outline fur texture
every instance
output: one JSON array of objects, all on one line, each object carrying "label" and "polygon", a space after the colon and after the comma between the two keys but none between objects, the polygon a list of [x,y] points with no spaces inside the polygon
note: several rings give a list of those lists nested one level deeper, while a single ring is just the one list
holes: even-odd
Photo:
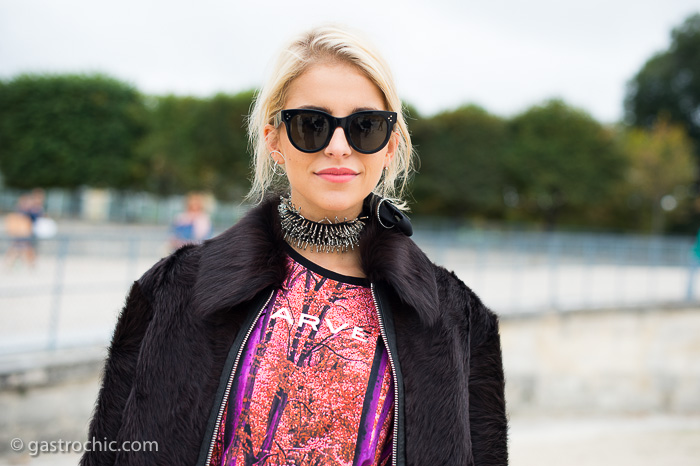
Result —
[{"label": "fur texture", "polygon": [[[85,452],[80,465],[195,465],[228,351],[245,318],[247,304],[267,288],[280,286],[285,275],[284,246],[276,209],[277,201],[271,200],[254,209],[232,228],[200,246],[186,246],[158,263],[133,285],[114,333],[88,438],[122,441],[158,441],[158,452]],[[504,379],[497,319],[455,275],[431,263],[414,242],[395,230],[386,230],[371,221],[365,230],[360,248],[362,264],[369,279],[387,291],[387,302],[394,324],[403,392],[403,438],[399,439],[406,455],[405,464],[415,466],[454,465],[507,465],[507,426],[504,395]]]}]

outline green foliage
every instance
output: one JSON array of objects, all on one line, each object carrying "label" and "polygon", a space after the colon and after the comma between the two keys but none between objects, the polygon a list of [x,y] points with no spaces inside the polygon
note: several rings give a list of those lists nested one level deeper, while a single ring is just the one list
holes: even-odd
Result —
[{"label": "green foliage", "polygon": [[[653,233],[662,233],[664,226],[665,214],[662,208],[662,199],[667,195],[670,202],[689,201],[676,193],[684,193],[694,180],[695,174],[695,166],[692,155],[692,144],[682,126],[670,124],[664,118],[657,121],[651,129],[631,128],[621,136],[625,155],[628,159],[628,168],[626,172],[626,182],[621,188],[619,197],[644,206],[643,215],[638,216],[638,227]],[[683,214],[683,209],[672,209],[679,213]]]},{"label": "green foliage", "polygon": [[248,151],[248,142],[246,130],[246,119],[252,104],[254,94],[252,90],[231,96],[220,94],[209,100],[207,106],[202,111],[200,126],[195,134],[195,140],[199,146],[197,170],[204,183],[203,187],[208,188],[220,197],[228,199],[241,198],[248,192],[250,185],[249,180],[251,155]]},{"label": "green foliage", "polygon": [[503,210],[502,191],[504,180],[504,170],[503,163],[506,145],[506,126],[503,120],[476,106],[465,106],[452,111],[444,112],[427,119],[418,119],[412,122],[412,136],[421,160],[421,170],[414,183],[414,196],[418,202],[415,208],[416,213],[436,214],[454,216],[466,216],[497,217]]},{"label": "green foliage", "polygon": [[138,147],[138,158],[143,161],[145,188],[164,195],[192,190],[208,190],[223,199],[239,199],[247,192],[250,156],[247,150],[245,122],[253,97],[253,91],[248,91],[232,96],[220,94],[208,99],[170,96],[152,98],[148,103],[150,127],[148,134]]},{"label": "green foliage", "polygon": [[135,142],[143,135],[144,127],[142,100],[138,92],[131,86],[102,75],[22,75],[0,85],[0,170],[8,187],[29,188],[34,186],[75,188],[82,185],[123,188],[133,185],[136,168],[132,155]]},{"label": "green foliage", "polygon": [[646,63],[628,85],[625,103],[627,122],[632,125],[651,128],[659,115],[665,114],[674,122],[682,124],[686,131],[695,142],[696,150],[700,152],[700,14],[693,14],[683,24],[672,31],[672,42],[669,49],[653,56]]},{"label": "green foliage", "polygon": [[[649,86],[654,92],[638,92],[627,102],[648,105],[648,117],[632,112],[637,123],[649,126],[645,129],[605,128],[587,114],[556,99],[534,107],[507,121],[476,106],[464,106],[426,118],[408,104],[404,110],[420,160],[419,171],[412,186],[416,214],[540,222],[552,228],[557,224],[663,231],[665,221],[682,223],[690,210],[689,183],[695,172],[690,158],[691,146],[685,128],[657,117],[660,108],[673,122],[685,115],[686,105],[695,105],[695,123],[699,112],[694,94],[700,72],[694,68],[700,59],[689,65],[691,74],[679,73],[673,66],[681,55],[687,64],[694,50],[692,38],[700,19],[691,18],[675,32],[672,50],[651,59],[637,78],[636,90]],[[7,185],[20,188],[89,186],[147,190],[164,195],[196,190],[212,192],[219,199],[240,200],[249,189],[250,161],[245,123],[254,95],[253,91],[202,98],[173,96],[143,97],[131,86],[101,75],[22,76],[0,84],[0,170]],[[660,210],[660,200],[671,195],[680,202],[671,213]],[[672,87],[664,88],[659,76],[672,76]],[[676,107],[667,102],[686,102]]]},{"label": "green foliage", "polygon": [[534,215],[545,221],[548,228],[553,228],[562,216],[572,218],[600,202],[605,201],[615,183],[621,180],[625,163],[614,142],[613,135],[583,111],[572,108],[558,100],[552,100],[541,106],[534,107],[511,120],[509,125],[510,145],[507,155],[507,177],[509,188],[512,192],[514,209],[525,217]]}]

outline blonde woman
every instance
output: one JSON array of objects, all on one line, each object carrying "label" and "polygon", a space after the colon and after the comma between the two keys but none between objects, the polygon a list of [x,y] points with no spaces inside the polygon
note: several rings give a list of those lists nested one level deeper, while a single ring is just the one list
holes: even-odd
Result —
[{"label": "blonde woman", "polygon": [[412,147],[401,104],[386,62],[363,40],[341,28],[323,27],[304,33],[281,52],[272,76],[258,95],[248,124],[254,153],[254,180],[250,198],[259,203],[237,225],[199,246],[185,246],[157,264],[134,284],[114,334],[89,436],[116,442],[143,440],[158,442],[158,452],[89,452],[81,464],[286,465],[505,465],[507,460],[504,384],[497,319],[455,275],[432,263],[410,238],[411,227],[400,200],[412,167]]}]

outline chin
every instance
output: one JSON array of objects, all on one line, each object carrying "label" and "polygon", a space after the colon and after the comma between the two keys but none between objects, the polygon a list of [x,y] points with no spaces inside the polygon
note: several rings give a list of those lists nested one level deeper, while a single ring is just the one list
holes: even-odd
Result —
[{"label": "chin", "polygon": [[[301,205],[295,204],[302,207],[302,216],[305,212],[317,212],[327,217],[331,220],[337,215],[340,221],[347,216],[349,220],[359,214],[361,210],[363,201],[370,192],[369,188],[365,189],[358,189],[358,186],[331,187],[336,189],[330,189],[326,186],[312,186],[309,184],[302,190],[297,191]],[[304,210],[303,205],[308,202],[308,208]]]},{"label": "chin", "polygon": [[329,212],[336,212],[341,213],[356,209],[361,206],[363,201],[366,196],[353,196],[351,197],[346,194],[339,194],[341,195],[329,196],[328,200],[318,206]]},{"label": "chin", "polygon": [[341,203],[330,203],[324,206],[324,209],[330,212],[337,212],[339,213],[348,211],[353,209],[357,207],[358,203],[350,203],[345,202]]}]

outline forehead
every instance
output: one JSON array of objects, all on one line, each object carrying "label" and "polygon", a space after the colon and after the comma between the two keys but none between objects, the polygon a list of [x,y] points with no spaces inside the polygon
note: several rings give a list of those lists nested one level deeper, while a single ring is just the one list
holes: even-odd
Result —
[{"label": "forehead", "polygon": [[352,65],[340,63],[341,64],[318,64],[312,66],[291,82],[287,92],[285,108],[293,108],[314,107],[324,109],[335,116],[345,116],[360,109],[369,109],[386,110],[384,97],[380,89],[364,74]]}]

